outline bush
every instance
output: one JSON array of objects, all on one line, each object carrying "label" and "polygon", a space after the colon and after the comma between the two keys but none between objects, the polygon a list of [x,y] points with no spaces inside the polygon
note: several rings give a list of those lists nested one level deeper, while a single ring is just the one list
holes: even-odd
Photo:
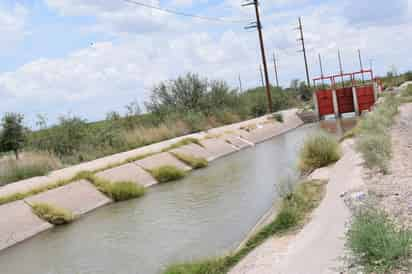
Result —
[{"label": "bush", "polygon": [[164,183],[176,180],[183,178],[186,174],[186,172],[174,166],[161,166],[161,167],[154,169],[150,171],[154,178],[160,183]]},{"label": "bush", "polygon": [[2,120],[1,127],[3,128],[0,132],[0,152],[5,152],[12,151],[15,153],[16,159],[19,159],[19,153],[23,146],[26,140],[26,131],[23,125],[24,116],[22,114],[14,113],[6,113]]},{"label": "bush", "polygon": [[389,164],[392,154],[392,149],[391,136],[387,131],[392,124],[395,116],[398,112],[399,101],[394,95],[386,95],[384,102],[377,107],[373,112],[366,115],[359,123],[357,130],[358,137],[356,141],[356,148],[362,155],[367,167],[372,168],[376,167],[386,174],[389,170]]},{"label": "bush", "polygon": [[197,169],[203,168],[208,166],[208,162],[207,160],[203,158],[199,158],[184,154],[178,153],[173,153],[174,156],[183,162],[187,164],[192,167],[192,168]]},{"label": "bush", "polygon": [[355,258],[353,258],[356,262],[362,265],[368,273],[394,273],[395,270],[407,264],[411,256],[412,240],[412,233],[410,230],[399,228],[390,220],[386,214],[378,211],[368,209],[357,213],[354,217],[353,221],[347,233],[347,246],[352,252]]},{"label": "bush", "polygon": [[300,160],[299,167],[302,172],[309,172],[315,169],[326,166],[330,164],[334,163],[340,159],[341,155],[339,144],[335,138],[331,136],[324,133],[319,133],[319,134],[311,136],[307,139],[306,139],[303,147],[300,153]]},{"label": "bush", "polygon": [[32,208],[33,212],[40,218],[52,224],[56,225],[60,225],[67,224],[73,221],[74,219],[74,215],[69,210],[60,208],[44,203],[33,203]]},{"label": "bush", "polygon": [[389,135],[385,133],[381,134],[363,134],[358,137],[356,144],[356,148],[362,155],[364,160],[367,167],[370,168],[378,167],[382,172],[387,173],[389,168],[389,162],[391,158],[392,154],[392,150],[391,139]]}]

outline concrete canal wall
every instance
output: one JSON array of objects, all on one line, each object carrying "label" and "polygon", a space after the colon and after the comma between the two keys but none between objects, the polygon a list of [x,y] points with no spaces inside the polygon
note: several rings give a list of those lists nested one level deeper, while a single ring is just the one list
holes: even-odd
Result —
[{"label": "concrete canal wall", "polygon": [[[297,109],[282,111],[283,122],[278,122],[270,115],[234,124],[212,129],[207,131],[180,137],[122,153],[117,154],[53,172],[49,175],[20,181],[0,188],[0,198],[50,186],[60,180],[69,180],[82,171],[96,172],[95,176],[114,182],[128,181],[148,187],[159,183],[150,175],[150,170],[167,165],[176,167],[187,171],[192,170],[189,166],[176,158],[174,153],[203,158],[212,161],[269,139],[301,126],[304,122],[296,115]],[[40,219],[32,212],[31,207],[34,203],[45,203],[69,210],[79,217],[95,209],[112,202],[113,201],[101,193],[89,182],[85,180],[74,181],[62,186],[0,206],[0,251],[53,227],[52,225]],[[186,138],[196,138],[198,142],[178,147],[166,152],[164,150]],[[131,157],[138,160],[130,161]]]}]

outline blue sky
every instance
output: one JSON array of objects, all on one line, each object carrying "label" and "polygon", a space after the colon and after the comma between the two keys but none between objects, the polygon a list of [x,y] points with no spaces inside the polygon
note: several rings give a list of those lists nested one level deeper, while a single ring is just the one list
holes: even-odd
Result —
[{"label": "blue sky", "polygon": [[[259,81],[258,69],[260,62],[256,32],[244,31],[244,23],[217,23],[176,16],[146,9],[118,0],[3,0],[0,4],[0,91],[0,113],[13,111],[24,113],[28,125],[33,125],[36,114],[45,114],[53,124],[60,115],[68,114],[79,115],[91,121],[104,118],[105,113],[114,110],[124,113],[124,105],[136,99],[142,104],[150,94],[150,88],[160,81],[170,79],[188,72],[195,72],[213,79],[224,79],[235,88],[239,74],[245,86],[256,86]],[[369,64],[369,59],[373,59],[374,68],[380,75],[393,68],[402,71],[412,69],[412,58],[409,51],[412,40],[412,0],[374,1],[356,0],[261,0],[261,9],[266,46],[269,56],[275,49],[279,59],[279,72],[282,85],[288,85],[293,78],[304,79],[304,69],[296,40],[298,35],[294,30],[299,16],[303,16],[307,41],[311,75],[318,75],[317,54],[322,54],[326,72],[334,74],[337,70],[337,49],[341,49],[344,60],[345,71],[357,70],[356,48],[362,49],[365,64]],[[145,3],[208,16],[223,17],[232,20],[253,20],[252,8],[241,8],[241,0],[196,0],[138,0]]]}]

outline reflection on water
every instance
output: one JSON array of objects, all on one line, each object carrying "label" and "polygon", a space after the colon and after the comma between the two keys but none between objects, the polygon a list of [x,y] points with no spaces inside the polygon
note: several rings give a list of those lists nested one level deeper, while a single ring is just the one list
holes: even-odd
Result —
[{"label": "reflection on water", "polygon": [[[107,206],[93,212],[87,216],[78,220],[71,225],[50,230],[30,240],[1,252],[0,257],[1,273],[14,274],[155,274],[171,263],[220,255],[236,247],[277,198],[276,184],[287,177],[297,177],[296,165],[297,155],[305,137],[319,130],[319,123],[302,127],[258,145],[213,162],[208,168],[193,172],[186,178],[180,181],[151,188],[143,198]],[[345,121],[334,127],[329,121],[321,125],[338,133],[351,125]]]},{"label": "reflection on water", "polygon": [[355,118],[344,118],[335,120],[335,119],[328,120],[324,120],[320,121],[320,127],[324,130],[334,135],[339,136],[343,136],[344,134],[355,126],[357,122],[357,118],[353,117]]}]

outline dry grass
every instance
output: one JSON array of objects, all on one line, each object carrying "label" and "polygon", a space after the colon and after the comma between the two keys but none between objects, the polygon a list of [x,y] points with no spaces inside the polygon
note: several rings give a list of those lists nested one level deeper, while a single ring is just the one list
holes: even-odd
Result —
[{"label": "dry grass", "polygon": [[60,168],[62,166],[59,160],[51,155],[46,153],[28,152],[24,152],[19,160],[17,160],[11,157],[7,156],[0,160],[0,186],[13,182],[33,177],[46,175],[50,171]]},{"label": "dry grass", "polygon": [[157,127],[139,127],[135,129],[123,132],[123,138],[130,148],[134,148],[158,142],[173,138],[187,134],[190,132],[189,127],[182,121],[178,121],[172,125],[161,124]]},{"label": "dry grass", "polygon": [[200,158],[184,154],[178,153],[172,153],[174,156],[183,162],[191,166],[192,168],[197,169],[203,168],[208,166],[208,162],[206,159],[202,158]]}]

